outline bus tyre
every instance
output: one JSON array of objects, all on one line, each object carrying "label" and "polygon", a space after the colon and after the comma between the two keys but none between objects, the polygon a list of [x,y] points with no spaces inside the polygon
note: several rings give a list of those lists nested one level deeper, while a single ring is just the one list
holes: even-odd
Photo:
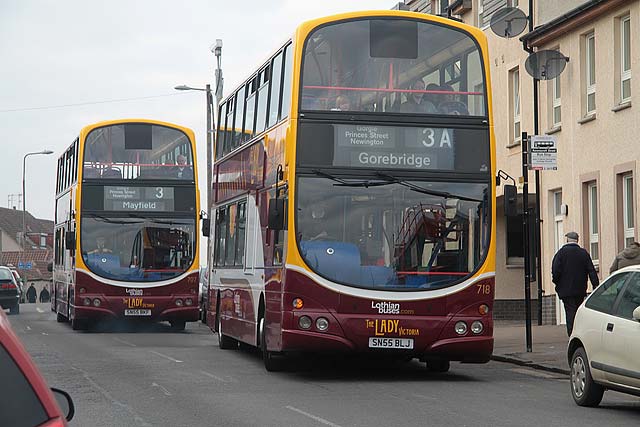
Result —
[{"label": "bus tyre", "polygon": [[67,321],[67,318],[65,316],[58,312],[56,316],[56,321],[59,323],[63,323]]},{"label": "bus tyre", "polygon": [[73,318],[72,320],[71,318],[71,324],[72,330],[86,330],[88,325],[86,320],[82,319]]},{"label": "bus tyre", "polygon": [[186,326],[186,321],[182,320],[172,320],[171,322],[170,320],[171,330],[176,331],[184,331]]},{"label": "bus tyre", "polygon": [[217,328],[218,340],[219,348],[224,350],[231,349],[238,349],[238,342],[234,339],[230,337],[223,334],[221,324],[221,316],[218,311],[217,316]]},{"label": "bus tyre", "polygon": [[267,350],[266,337],[266,329],[265,324],[264,317],[262,317],[259,324],[260,330],[260,348],[262,353],[263,361],[266,370],[270,372],[276,372],[282,370],[282,360],[278,358],[274,352]]},{"label": "bus tyre", "polygon": [[574,352],[571,359],[571,369],[570,380],[572,396],[577,405],[582,406],[593,407],[598,406],[602,399],[605,389],[600,385],[594,382],[590,372],[589,363],[586,353],[583,347],[579,347]]},{"label": "bus tyre", "polygon": [[450,362],[447,360],[430,360],[426,362],[426,364],[427,369],[431,372],[435,372],[440,373],[448,372],[450,368]]}]

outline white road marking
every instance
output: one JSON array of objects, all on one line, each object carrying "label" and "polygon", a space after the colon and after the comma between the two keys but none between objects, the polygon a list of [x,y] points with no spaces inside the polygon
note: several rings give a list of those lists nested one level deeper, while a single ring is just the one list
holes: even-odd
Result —
[{"label": "white road marking", "polygon": [[98,384],[89,376],[87,372],[83,370],[72,365],[71,368],[82,373],[87,382],[99,392],[114,405],[122,407],[130,413],[138,424],[144,427],[152,427],[152,425],[147,422],[142,418],[133,410],[131,406],[117,400],[113,398],[111,394],[105,389]]},{"label": "white road marking", "polygon": [[41,332],[42,335],[47,336],[48,334],[44,332]]},{"label": "white road marking", "polygon": [[150,352],[159,356],[177,363],[183,363],[183,361],[179,360],[176,359],[158,352],[150,350]]},{"label": "white road marking", "polygon": [[439,400],[439,398],[430,396],[428,396],[420,394],[413,394],[414,397],[416,397],[427,400],[431,400],[434,401]]},{"label": "white road marking", "polygon": [[306,416],[325,425],[331,426],[334,427],[342,427],[340,426],[341,425],[335,424],[325,419],[321,418],[291,406],[286,406],[285,408],[298,413],[302,415]]},{"label": "white road marking", "polygon": [[527,375],[537,377],[548,379],[556,379],[562,374],[556,374],[543,372],[538,370],[523,368],[511,368],[510,371]]},{"label": "white road marking", "polygon": [[161,385],[158,384],[154,382],[152,383],[152,387],[157,387],[161,389],[166,396],[170,396],[172,395],[166,388]]},{"label": "white road marking", "polygon": [[114,340],[123,344],[133,347],[137,347],[136,344],[134,344],[116,337],[115,336]]},{"label": "white road marking", "polygon": [[203,374],[219,381],[224,383],[227,382],[227,381],[220,377],[205,371],[199,371]]},{"label": "white road marking", "polygon": [[31,328],[30,326],[26,326],[26,330],[29,330],[30,332]]},{"label": "white road marking", "polygon": [[36,307],[37,312],[42,313],[46,312],[42,309],[38,307]]}]

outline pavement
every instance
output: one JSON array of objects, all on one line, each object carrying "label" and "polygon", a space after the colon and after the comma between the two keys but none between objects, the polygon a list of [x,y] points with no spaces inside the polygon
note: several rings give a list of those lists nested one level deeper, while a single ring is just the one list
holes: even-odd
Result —
[{"label": "pavement", "polygon": [[531,352],[527,352],[526,343],[526,330],[524,322],[502,321],[494,321],[494,348],[492,360],[511,363],[547,371],[569,375],[570,371],[567,358],[567,349],[568,339],[565,325],[532,325],[532,341]]}]

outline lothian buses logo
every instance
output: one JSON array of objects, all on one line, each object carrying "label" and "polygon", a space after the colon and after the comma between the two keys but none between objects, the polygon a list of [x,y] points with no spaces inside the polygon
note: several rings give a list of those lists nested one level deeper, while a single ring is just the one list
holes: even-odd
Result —
[{"label": "lothian buses logo", "polygon": [[137,289],[127,288],[125,292],[129,295],[132,296],[143,296],[143,290],[141,289]]},{"label": "lothian buses logo", "polygon": [[379,314],[400,314],[400,303],[380,302],[376,302],[372,301],[371,306],[373,309],[377,309]]}]

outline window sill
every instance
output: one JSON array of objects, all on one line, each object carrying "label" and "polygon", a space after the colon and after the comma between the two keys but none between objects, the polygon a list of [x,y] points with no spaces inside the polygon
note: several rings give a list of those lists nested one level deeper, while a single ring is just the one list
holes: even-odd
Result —
[{"label": "window sill", "polygon": [[561,131],[562,130],[562,126],[560,124],[549,129],[545,132],[547,135],[551,135]]},{"label": "window sill", "polygon": [[577,123],[580,124],[584,124],[592,121],[596,119],[596,114],[595,112],[585,116],[579,120],[578,121]]},{"label": "window sill", "polygon": [[631,101],[625,101],[625,102],[615,105],[610,111],[617,112],[631,107],[632,105]]},{"label": "window sill", "polygon": [[518,141],[514,141],[507,145],[506,144],[506,148],[510,148],[521,147],[521,140],[516,140]]},{"label": "window sill", "polygon": [[512,269],[524,269],[524,263],[520,264],[516,263],[510,263],[512,264],[507,263],[506,266],[506,268],[507,270]]}]

